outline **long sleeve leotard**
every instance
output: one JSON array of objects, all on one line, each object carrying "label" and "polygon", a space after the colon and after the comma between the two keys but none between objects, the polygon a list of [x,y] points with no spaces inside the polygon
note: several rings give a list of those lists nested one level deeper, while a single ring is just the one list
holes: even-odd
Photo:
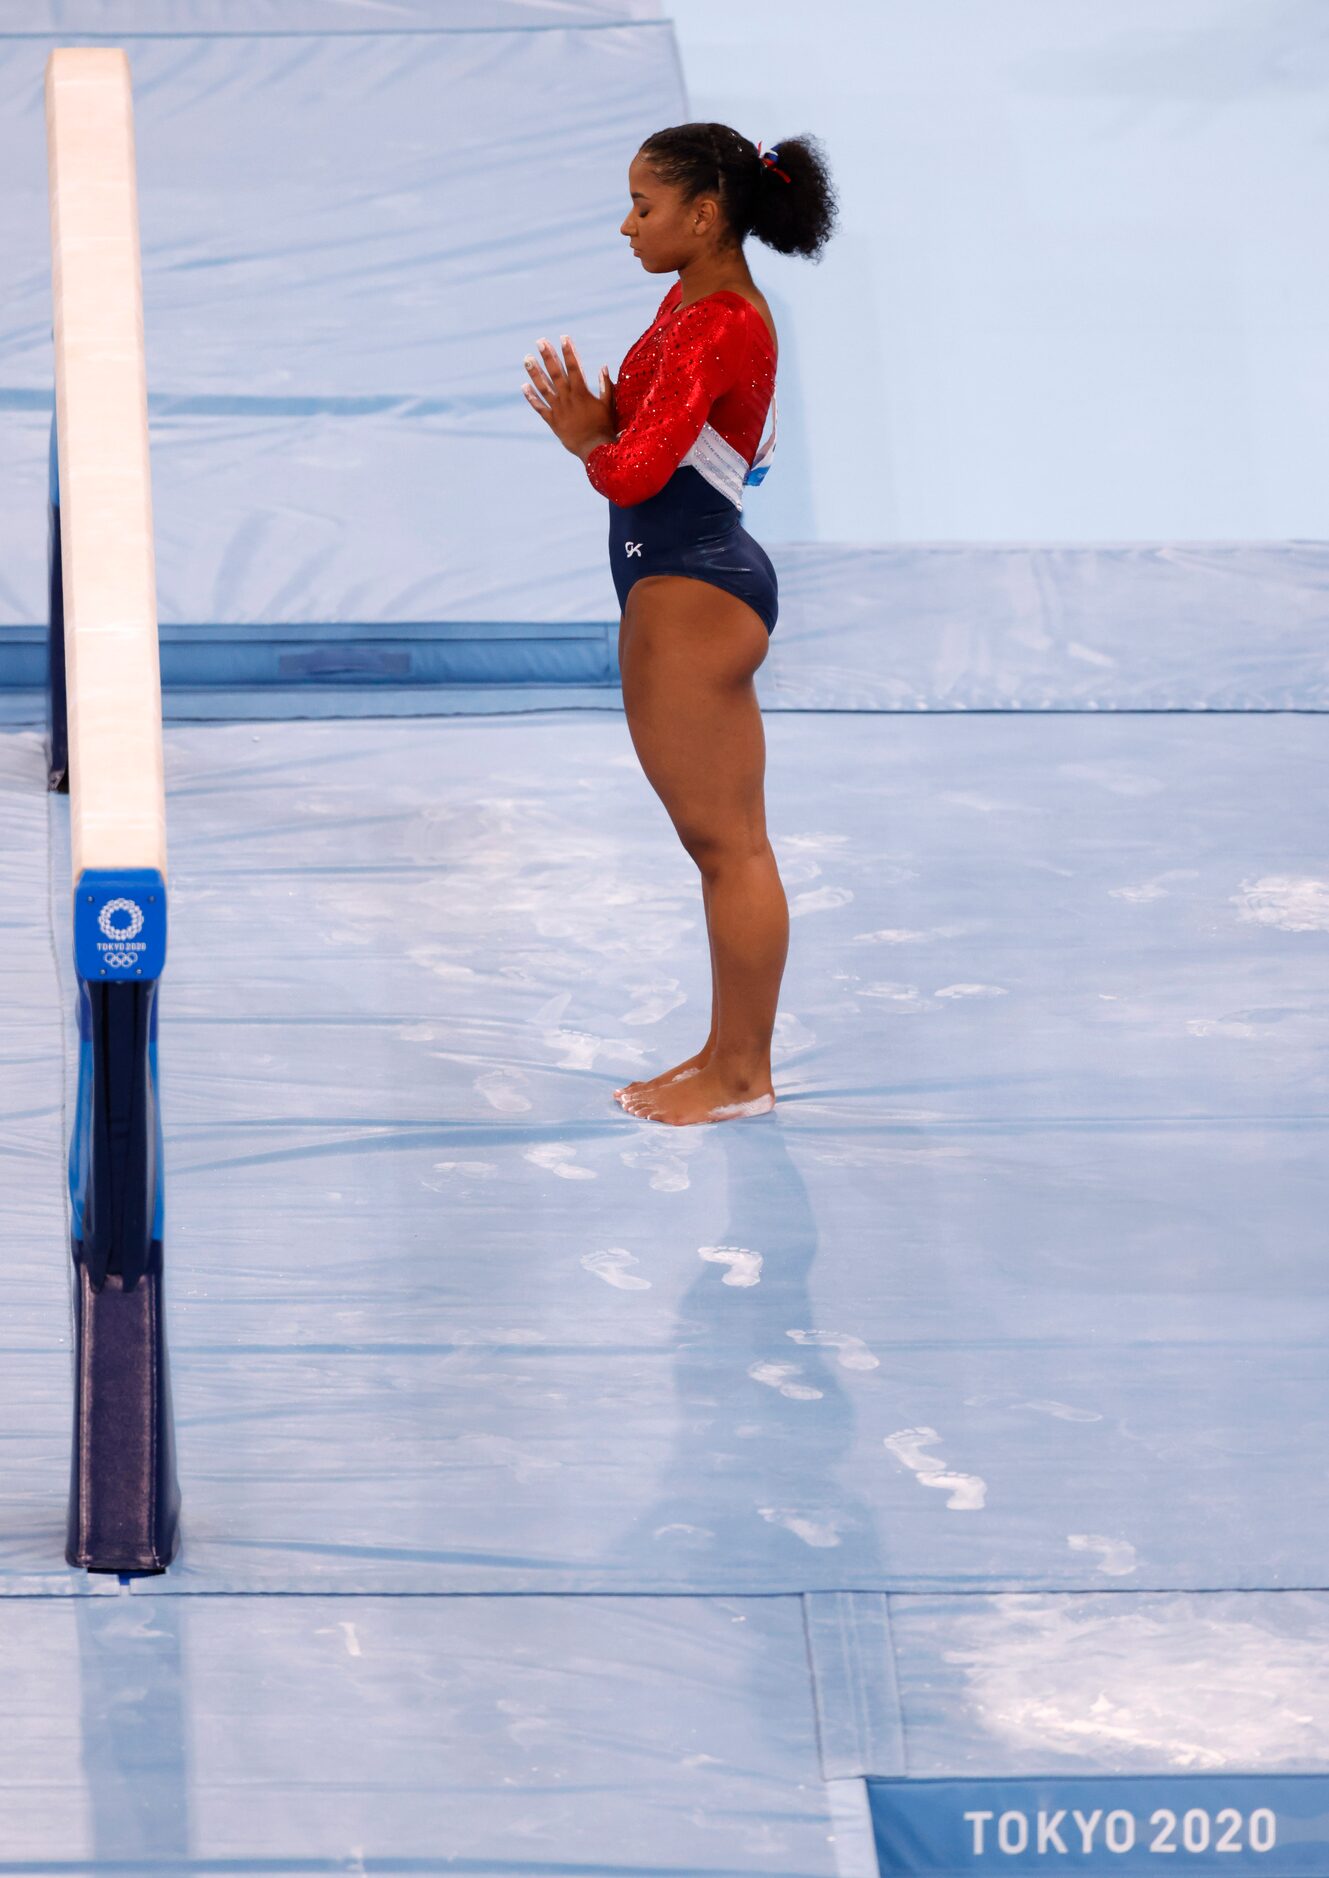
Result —
[{"label": "long sleeve leotard", "polygon": [[637,505],[658,493],[682,463],[687,461],[742,509],[742,485],[756,453],[774,393],[776,353],[764,319],[753,302],[730,290],[719,290],[681,307],[682,281],[675,282],[658,309],[655,320],[624,358],[614,394],[618,436],[589,452],[585,465],[590,483],[615,505]]}]

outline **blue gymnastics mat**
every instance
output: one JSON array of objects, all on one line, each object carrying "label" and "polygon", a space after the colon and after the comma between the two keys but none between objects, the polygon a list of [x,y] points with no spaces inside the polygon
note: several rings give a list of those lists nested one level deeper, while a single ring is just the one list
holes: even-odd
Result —
[{"label": "blue gymnastics mat", "polygon": [[[1329,734],[1317,713],[775,713],[767,720],[769,820],[793,915],[768,1119],[667,1131],[618,1111],[611,1088],[694,1047],[710,1008],[699,886],[613,712],[565,710],[437,720],[169,725],[166,740],[174,921],[162,1012],[170,1333],[184,1504],[182,1556],[165,1577],[119,1584],[68,1570],[61,1559],[70,1392],[61,1153],[73,1065],[66,799],[46,796],[39,733],[0,735],[12,1017],[3,1040],[8,1284],[2,1597],[13,1749],[0,1776],[0,1871],[866,1873],[884,1871],[1039,1870],[1034,1837],[1069,1793],[1097,1834],[1074,1870],[1164,1869],[1105,1837],[1177,1795],[1188,1870],[1322,1871],[1329,1750],[1323,1281],[1326,877],[1318,786]],[[1241,1851],[1272,1808],[1289,1840]],[[984,1857],[961,1841],[990,1812]]]}]

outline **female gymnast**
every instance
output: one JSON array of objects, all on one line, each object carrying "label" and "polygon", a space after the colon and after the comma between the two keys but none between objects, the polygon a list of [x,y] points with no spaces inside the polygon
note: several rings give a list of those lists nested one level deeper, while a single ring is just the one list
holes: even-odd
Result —
[{"label": "female gymnast", "polygon": [[[695,122],[656,132],[643,143],[628,169],[631,208],[620,227],[647,274],[678,272],[651,325],[625,356],[616,385],[602,367],[598,394],[590,389],[570,338],[524,359],[531,381],[521,389],[566,449],[583,460],[590,483],[609,500],[609,551],[620,608],[619,657],[626,721],[644,771],[700,873],[712,966],[711,1031],[700,1050],[672,1068],[613,1092],[624,1109],[642,1118],[682,1126],[759,1115],[774,1109],[770,1044],[788,944],[788,907],[764,820],[764,730],[752,678],[767,654],[779,607],[775,569],[741,521],[744,487],[761,481],[775,443],[777,338],[767,302],[748,271],[742,243],[750,232],[781,253],[816,256],[833,228],[836,204],[824,158],[812,137],[791,138],[767,153],[727,125]],[[768,414],[771,434],[758,450]]]}]

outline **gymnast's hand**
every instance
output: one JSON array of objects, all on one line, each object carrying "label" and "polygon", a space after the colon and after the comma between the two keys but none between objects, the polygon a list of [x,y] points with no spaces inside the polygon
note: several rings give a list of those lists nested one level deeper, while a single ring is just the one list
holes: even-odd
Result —
[{"label": "gymnast's hand", "polygon": [[601,369],[599,395],[589,390],[579,358],[568,336],[562,336],[564,359],[560,359],[554,348],[543,338],[539,343],[546,369],[530,354],[524,360],[533,383],[521,386],[525,397],[558,437],[564,447],[584,461],[595,446],[615,439],[614,387],[606,366]]}]

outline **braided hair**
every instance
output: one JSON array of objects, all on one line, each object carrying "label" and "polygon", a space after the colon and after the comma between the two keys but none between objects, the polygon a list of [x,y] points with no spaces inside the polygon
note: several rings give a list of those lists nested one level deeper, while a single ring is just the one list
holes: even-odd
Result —
[{"label": "braided hair", "polygon": [[725,245],[741,246],[749,232],[778,252],[817,259],[834,228],[838,203],[818,140],[807,133],[783,140],[767,152],[726,124],[695,122],[658,130],[644,141],[638,153],[665,184],[680,188],[686,203],[705,193],[719,197],[726,234]]}]

